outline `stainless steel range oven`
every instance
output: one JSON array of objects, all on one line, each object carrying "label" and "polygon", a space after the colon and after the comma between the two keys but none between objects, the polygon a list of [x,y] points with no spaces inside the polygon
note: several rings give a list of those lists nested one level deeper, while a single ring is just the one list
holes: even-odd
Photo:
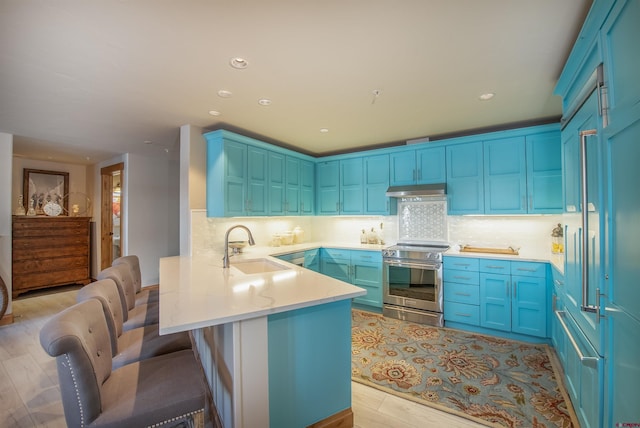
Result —
[{"label": "stainless steel range oven", "polygon": [[443,326],[443,298],[442,275],[442,253],[448,249],[449,245],[431,245],[399,244],[383,250],[383,315],[399,319],[439,326]]}]

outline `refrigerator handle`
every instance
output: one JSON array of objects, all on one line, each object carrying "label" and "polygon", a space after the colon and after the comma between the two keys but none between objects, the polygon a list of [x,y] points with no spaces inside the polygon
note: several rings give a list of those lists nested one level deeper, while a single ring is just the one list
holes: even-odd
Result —
[{"label": "refrigerator handle", "polygon": [[588,223],[588,194],[587,171],[587,152],[586,147],[587,137],[598,134],[596,129],[588,129],[579,132],[580,138],[581,189],[582,207],[581,216],[583,233],[582,234],[582,258],[581,262],[582,274],[582,296],[581,311],[596,313],[598,310],[596,306],[590,305],[588,301],[589,293],[588,275],[589,271],[589,255],[588,246],[589,242]]}]

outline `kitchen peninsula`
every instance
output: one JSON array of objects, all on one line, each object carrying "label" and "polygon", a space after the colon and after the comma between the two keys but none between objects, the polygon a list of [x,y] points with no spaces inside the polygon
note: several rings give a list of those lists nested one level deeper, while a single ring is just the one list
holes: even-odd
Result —
[{"label": "kitchen peninsula", "polygon": [[229,269],[223,268],[222,254],[169,257],[160,260],[160,333],[165,334],[180,331],[191,331],[220,416],[225,427],[291,427],[308,426],[321,421],[334,421],[349,426],[348,421],[352,421],[351,404],[351,299],[365,294],[365,290],[260,253],[256,251],[233,256]]}]

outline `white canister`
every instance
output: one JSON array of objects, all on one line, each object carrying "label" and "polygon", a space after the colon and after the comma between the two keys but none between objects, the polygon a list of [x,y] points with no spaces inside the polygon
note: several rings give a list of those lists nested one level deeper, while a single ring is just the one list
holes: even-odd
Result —
[{"label": "white canister", "polygon": [[304,242],[304,231],[298,226],[297,226],[293,229],[294,243],[299,244]]}]

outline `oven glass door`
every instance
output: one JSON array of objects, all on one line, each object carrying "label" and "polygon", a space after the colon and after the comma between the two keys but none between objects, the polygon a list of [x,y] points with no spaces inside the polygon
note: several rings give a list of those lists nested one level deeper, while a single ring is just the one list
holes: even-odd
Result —
[{"label": "oven glass door", "polygon": [[394,262],[390,263],[385,263],[384,280],[384,303],[438,312],[442,312],[442,303],[443,299],[442,288],[442,269],[440,264],[434,265],[420,265],[411,263]]}]

